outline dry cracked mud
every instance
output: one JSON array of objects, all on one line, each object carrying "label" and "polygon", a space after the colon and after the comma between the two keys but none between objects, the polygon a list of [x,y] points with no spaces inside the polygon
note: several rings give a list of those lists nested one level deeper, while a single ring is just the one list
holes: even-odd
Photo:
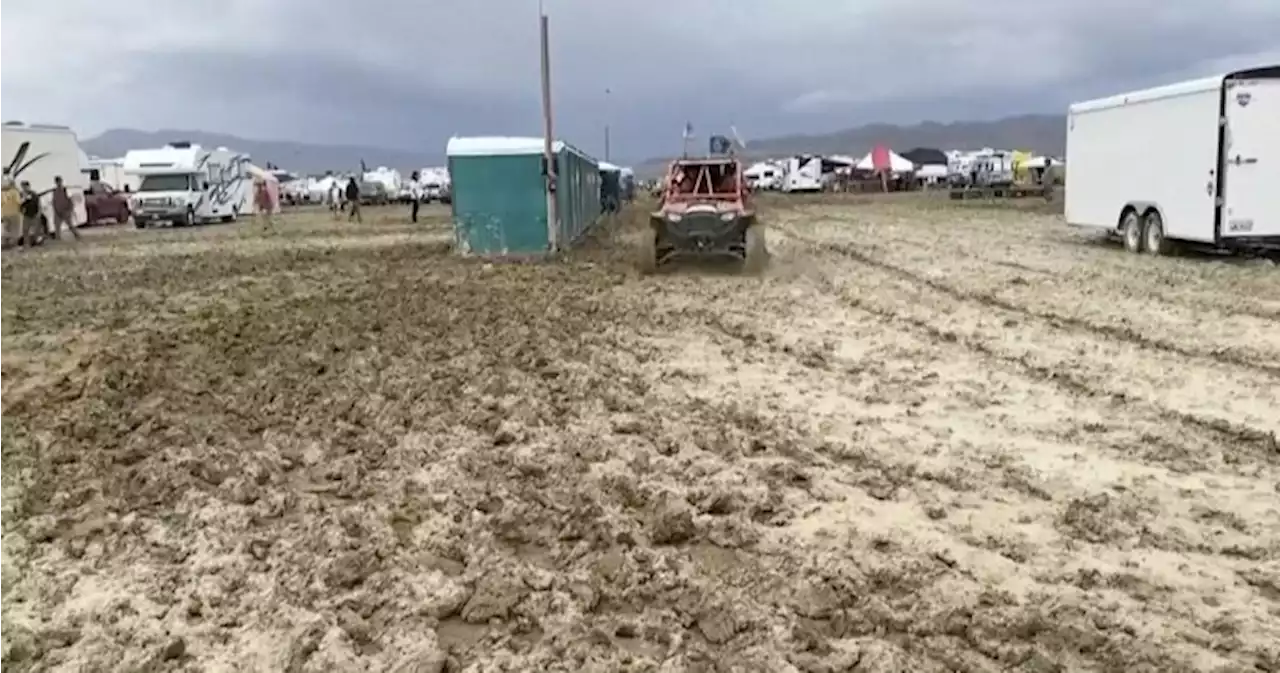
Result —
[{"label": "dry cracked mud", "polygon": [[450,257],[443,212],[415,228],[393,213],[361,228],[295,213],[274,233],[243,225],[172,231],[110,230],[3,260],[3,663],[7,671],[748,671],[1280,671],[1280,276],[1272,266],[1198,258],[1138,258],[1066,230],[1057,216],[912,198],[768,200],[773,260],[764,278],[745,278],[698,266],[642,278],[629,264],[639,217],[623,217],[583,250],[552,264],[487,263]]}]

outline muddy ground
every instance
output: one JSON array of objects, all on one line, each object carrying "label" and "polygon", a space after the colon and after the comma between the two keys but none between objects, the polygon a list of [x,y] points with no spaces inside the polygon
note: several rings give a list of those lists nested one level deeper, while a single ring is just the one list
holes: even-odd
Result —
[{"label": "muddy ground", "polygon": [[633,217],[559,264],[488,264],[451,258],[443,212],[414,227],[396,210],[361,228],[299,213],[269,234],[246,224],[174,231],[96,230],[82,242],[3,256],[3,661],[6,671],[873,671],[1280,671],[1280,270],[1265,263],[1135,257],[1066,229],[1058,216],[940,199],[770,200],[772,267],[762,279],[699,266],[641,278],[625,252],[638,231]]}]

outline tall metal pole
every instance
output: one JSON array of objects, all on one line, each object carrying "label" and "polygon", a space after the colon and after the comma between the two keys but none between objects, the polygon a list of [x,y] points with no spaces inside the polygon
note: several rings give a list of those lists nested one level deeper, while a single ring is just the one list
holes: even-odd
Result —
[{"label": "tall metal pole", "polygon": [[557,176],[554,146],[554,136],[551,94],[549,35],[548,18],[540,1],[539,5],[540,23],[541,74],[542,100],[544,123],[544,153],[547,170],[546,180],[548,241],[553,252],[559,249],[559,217],[556,199]]},{"label": "tall metal pole", "polygon": [[604,136],[604,158],[607,163],[610,159],[610,113],[611,115],[610,99],[611,89],[605,88],[605,113]]}]

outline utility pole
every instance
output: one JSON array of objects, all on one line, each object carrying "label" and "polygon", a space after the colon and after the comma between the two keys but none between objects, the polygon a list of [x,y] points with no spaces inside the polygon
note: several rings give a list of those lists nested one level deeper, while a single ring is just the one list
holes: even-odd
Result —
[{"label": "utility pole", "polygon": [[551,250],[556,252],[559,248],[559,216],[556,199],[557,185],[557,171],[554,148],[554,137],[551,92],[549,34],[548,19],[542,0],[539,3],[542,101],[544,124],[544,160],[546,168],[547,216],[548,240]]},{"label": "utility pole", "polygon": [[604,92],[605,94],[605,113],[604,136],[604,158],[607,163],[610,159],[610,116],[611,112],[610,101],[611,90],[607,87]]}]

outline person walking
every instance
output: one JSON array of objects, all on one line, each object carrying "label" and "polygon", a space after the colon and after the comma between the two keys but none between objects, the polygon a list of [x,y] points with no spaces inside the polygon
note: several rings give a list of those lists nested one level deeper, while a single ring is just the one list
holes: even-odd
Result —
[{"label": "person walking", "polygon": [[81,237],[76,228],[74,202],[65,185],[62,176],[54,176],[55,185],[52,191],[52,207],[53,211],[52,228],[50,238],[54,240],[58,240],[63,223],[74,239],[78,241]]},{"label": "person walking", "polygon": [[42,244],[44,240],[45,229],[41,217],[40,195],[33,190],[29,181],[22,181],[21,186],[21,199],[20,208],[22,220],[20,245],[24,248]]},{"label": "person walking", "polygon": [[351,177],[348,182],[345,188],[345,197],[350,209],[348,213],[348,221],[354,220],[358,223],[363,223],[360,205],[360,187],[355,177]]},{"label": "person walking", "polygon": [[418,218],[419,210],[422,198],[422,186],[419,171],[412,171],[410,179],[410,197],[412,202],[411,209],[411,223],[418,223]]},{"label": "person walking", "polygon": [[6,249],[16,244],[20,241],[22,219],[21,210],[22,197],[13,180],[6,174],[3,178],[2,196],[3,218],[3,245]]},{"label": "person walking", "polygon": [[273,228],[275,203],[266,180],[259,178],[254,181],[254,198],[257,217],[260,223],[262,223],[265,229],[270,230]]}]

